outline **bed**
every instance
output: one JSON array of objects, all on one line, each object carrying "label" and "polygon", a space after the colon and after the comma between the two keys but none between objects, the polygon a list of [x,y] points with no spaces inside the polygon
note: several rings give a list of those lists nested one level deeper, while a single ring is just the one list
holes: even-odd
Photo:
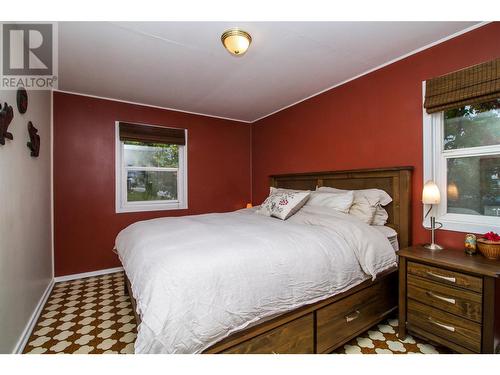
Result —
[{"label": "bed", "polygon": [[[343,249],[342,241],[350,241],[346,233],[367,229],[341,217],[327,217],[331,227],[303,224],[314,216],[306,208],[287,220],[285,232],[283,222],[270,218],[266,221],[248,210],[233,213],[203,215],[181,219],[162,219],[135,224],[117,238],[117,248],[127,276],[127,290],[132,299],[139,330],[136,353],[328,353],[386,317],[397,308],[397,282],[395,257],[373,256],[377,235],[369,231],[358,247],[363,250],[355,254]],[[387,224],[397,231],[399,245],[404,248],[410,244],[410,223],[411,167],[293,174],[271,176],[270,185],[279,188],[314,190],[318,185],[350,190],[377,188],[388,192],[393,200],[386,208],[389,215]],[[243,259],[232,250],[238,236],[242,238],[237,254],[246,254]],[[167,224],[172,233],[166,240],[162,233]],[[169,262],[162,262],[166,249],[169,255]],[[335,276],[335,283],[324,281]]]}]

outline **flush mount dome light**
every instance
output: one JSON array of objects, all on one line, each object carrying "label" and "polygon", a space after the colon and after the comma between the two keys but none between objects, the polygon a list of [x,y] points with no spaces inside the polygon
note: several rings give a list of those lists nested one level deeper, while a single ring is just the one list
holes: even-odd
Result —
[{"label": "flush mount dome light", "polygon": [[251,36],[246,32],[238,28],[233,28],[225,31],[221,36],[221,40],[224,46],[232,55],[239,56],[244,54],[247,50],[252,40]]}]

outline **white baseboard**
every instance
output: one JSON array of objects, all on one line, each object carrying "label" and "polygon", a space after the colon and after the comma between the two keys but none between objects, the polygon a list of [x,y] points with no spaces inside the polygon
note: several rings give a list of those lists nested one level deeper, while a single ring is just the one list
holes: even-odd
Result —
[{"label": "white baseboard", "polygon": [[54,285],[54,278],[49,283],[35,308],[18,341],[13,351],[14,354],[21,354],[28,341],[32,331],[49,297]]},{"label": "white baseboard", "polygon": [[57,284],[57,282],[61,282],[73,280],[90,277],[103,275],[113,273],[119,272],[123,271],[123,267],[115,267],[117,268],[112,268],[94,271],[83,273],[67,275],[55,277],[54,280]]}]

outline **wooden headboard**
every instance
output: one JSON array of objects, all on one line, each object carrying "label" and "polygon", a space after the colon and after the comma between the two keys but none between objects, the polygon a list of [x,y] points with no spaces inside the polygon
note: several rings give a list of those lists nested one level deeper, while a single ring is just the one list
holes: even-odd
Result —
[{"label": "wooden headboard", "polygon": [[389,205],[384,207],[387,211],[389,216],[387,225],[391,226],[398,232],[400,249],[411,245],[411,182],[413,167],[392,167],[394,168],[368,169],[335,171],[287,174],[275,175],[270,176],[270,183],[273,187],[306,190],[315,190],[317,186],[326,186],[349,190],[373,188],[381,189],[385,191],[391,196],[393,200]]}]

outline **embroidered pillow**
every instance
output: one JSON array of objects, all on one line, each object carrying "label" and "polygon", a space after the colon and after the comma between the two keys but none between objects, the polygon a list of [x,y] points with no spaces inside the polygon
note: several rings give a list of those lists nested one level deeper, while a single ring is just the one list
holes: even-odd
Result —
[{"label": "embroidered pillow", "polygon": [[290,217],[298,211],[305,203],[309,197],[310,193],[309,191],[305,191],[285,189],[278,189],[271,187],[269,196],[262,204],[260,208],[255,212],[267,216],[272,216],[284,220]]},{"label": "embroidered pillow", "polygon": [[305,206],[319,206],[333,209],[344,213],[348,213],[353,203],[354,197],[354,193],[351,191],[348,191],[339,193],[319,192],[312,192]]}]

